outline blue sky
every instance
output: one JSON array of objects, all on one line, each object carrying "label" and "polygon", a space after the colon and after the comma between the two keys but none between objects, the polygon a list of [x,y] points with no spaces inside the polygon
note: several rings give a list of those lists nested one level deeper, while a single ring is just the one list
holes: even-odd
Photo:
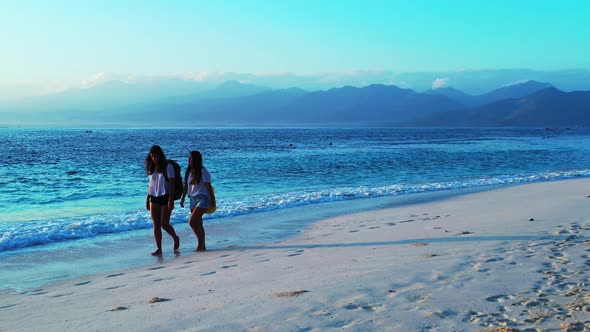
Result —
[{"label": "blue sky", "polygon": [[590,1],[503,1],[335,1],[255,1],[62,1],[0,1],[0,38],[2,45],[0,55],[0,88],[81,81],[98,73],[110,73],[122,75],[176,75],[189,72],[231,72],[261,74],[289,72],[304,75],[319,75],[336,72],[384,70],[404,72],[523,68],[539,70],[590,69],[590,44],[587,40],[590,30]]}]

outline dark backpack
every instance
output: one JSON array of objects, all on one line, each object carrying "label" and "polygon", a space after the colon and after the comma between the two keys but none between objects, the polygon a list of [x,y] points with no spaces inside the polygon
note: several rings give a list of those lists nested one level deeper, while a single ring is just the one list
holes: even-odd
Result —
[{"label": "dark backpack", "polygon": [[[175,185],[174,200],[177,200],[181,198],[183,191],[183,180],[181,174],[181,167],[176,161],[168,159],[167,163],[173,165],[175,177],[174,176],[175,181]],[[167,182],[168,180],[167,169],[164,173],[164,175]]]}]

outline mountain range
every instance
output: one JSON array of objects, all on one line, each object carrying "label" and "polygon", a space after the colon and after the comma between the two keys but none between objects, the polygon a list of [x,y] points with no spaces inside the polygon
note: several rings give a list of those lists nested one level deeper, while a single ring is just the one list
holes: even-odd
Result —
[{"label": "mountain range", "polygon": [[503,126],[518,127],[585,127],[590,126],[590,91],[584,91],[564,92],[552,87],[547,87],[520,98],[510,98],[498,100],[481,106],[444,112],[431,113],[424,117],[406,122],[404,125],[413,126],[445,126],[462,127],[466,126],[475,127]]},{"label": "mountain range", "polygon": [[475,126],[528,126],[555,127],[590,126],[590,91],[563,92],[548,83],[529,81],[501,87],[480,95],[471,95],[450,87],[420,92],[391,85],[375,84],[362,87],[347,86],[320,91],[308,91],[297,88],[275,90],[262,86],[234,81],[227,81],[213,88],[203,86],[196,82],[174,81],[163,87],[157,84],[147,85],[136,85],[113,81],[92,88],[72,90],[48,96],[32,97],[16,102],[0,104],[0,125],[19,126],[218,126]]}]

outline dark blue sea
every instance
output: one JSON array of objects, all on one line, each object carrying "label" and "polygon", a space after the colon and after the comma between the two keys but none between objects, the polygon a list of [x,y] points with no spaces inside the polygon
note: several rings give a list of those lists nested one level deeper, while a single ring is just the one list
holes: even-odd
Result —
[{"label": "dark blue sea", "polygon": [[[159,263],[147,253],[154,249],[149,212],[144,209],[147,184],[144,161],[151,144],[161,145],[169,159],[177,160],[185,170],[190,149],[201,151],[215,187],[218,204],[217,213],[206,215],[207,245],[210,250],[249,243],[273,241],[296,234],[312,221],[340,214],[390,206],[404,202],[519,184],[590,176],[590,129],[513,128],[471,129],[362,128],[278,128],[120,129],[38,129],[0,128],[1,159],[0,196],[0,289],[26,290],[53,281],[88,274]],[[190,255],[197,243],[187,224],[189,209],[180,209],[178,202],[171,221],[181,235],[181,255]],[[164,260],[178,259],[171,253],[172,242],[164,235]]]}]

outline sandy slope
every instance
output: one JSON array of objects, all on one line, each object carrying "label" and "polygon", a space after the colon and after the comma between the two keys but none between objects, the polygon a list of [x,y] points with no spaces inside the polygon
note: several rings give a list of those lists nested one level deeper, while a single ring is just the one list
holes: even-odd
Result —
[{"label": "sandy slope", "polygon": [[220,331],[323,331],[331,329],[355,331],[480,331],[503,327],[507,330],[580,331],[590,328],[590,237],[590,179],[574,180],[526,185],[463,196],[435,202],[344,216],[322,221],[309,227],[298,237],[277,243],[219,248],[203,253],[184,252],[175,260],[152,266],[76,279],[21,294],[0,294],[0,331],[32,331],[44,326],[47,331],[168,331],[191,330]]}]

